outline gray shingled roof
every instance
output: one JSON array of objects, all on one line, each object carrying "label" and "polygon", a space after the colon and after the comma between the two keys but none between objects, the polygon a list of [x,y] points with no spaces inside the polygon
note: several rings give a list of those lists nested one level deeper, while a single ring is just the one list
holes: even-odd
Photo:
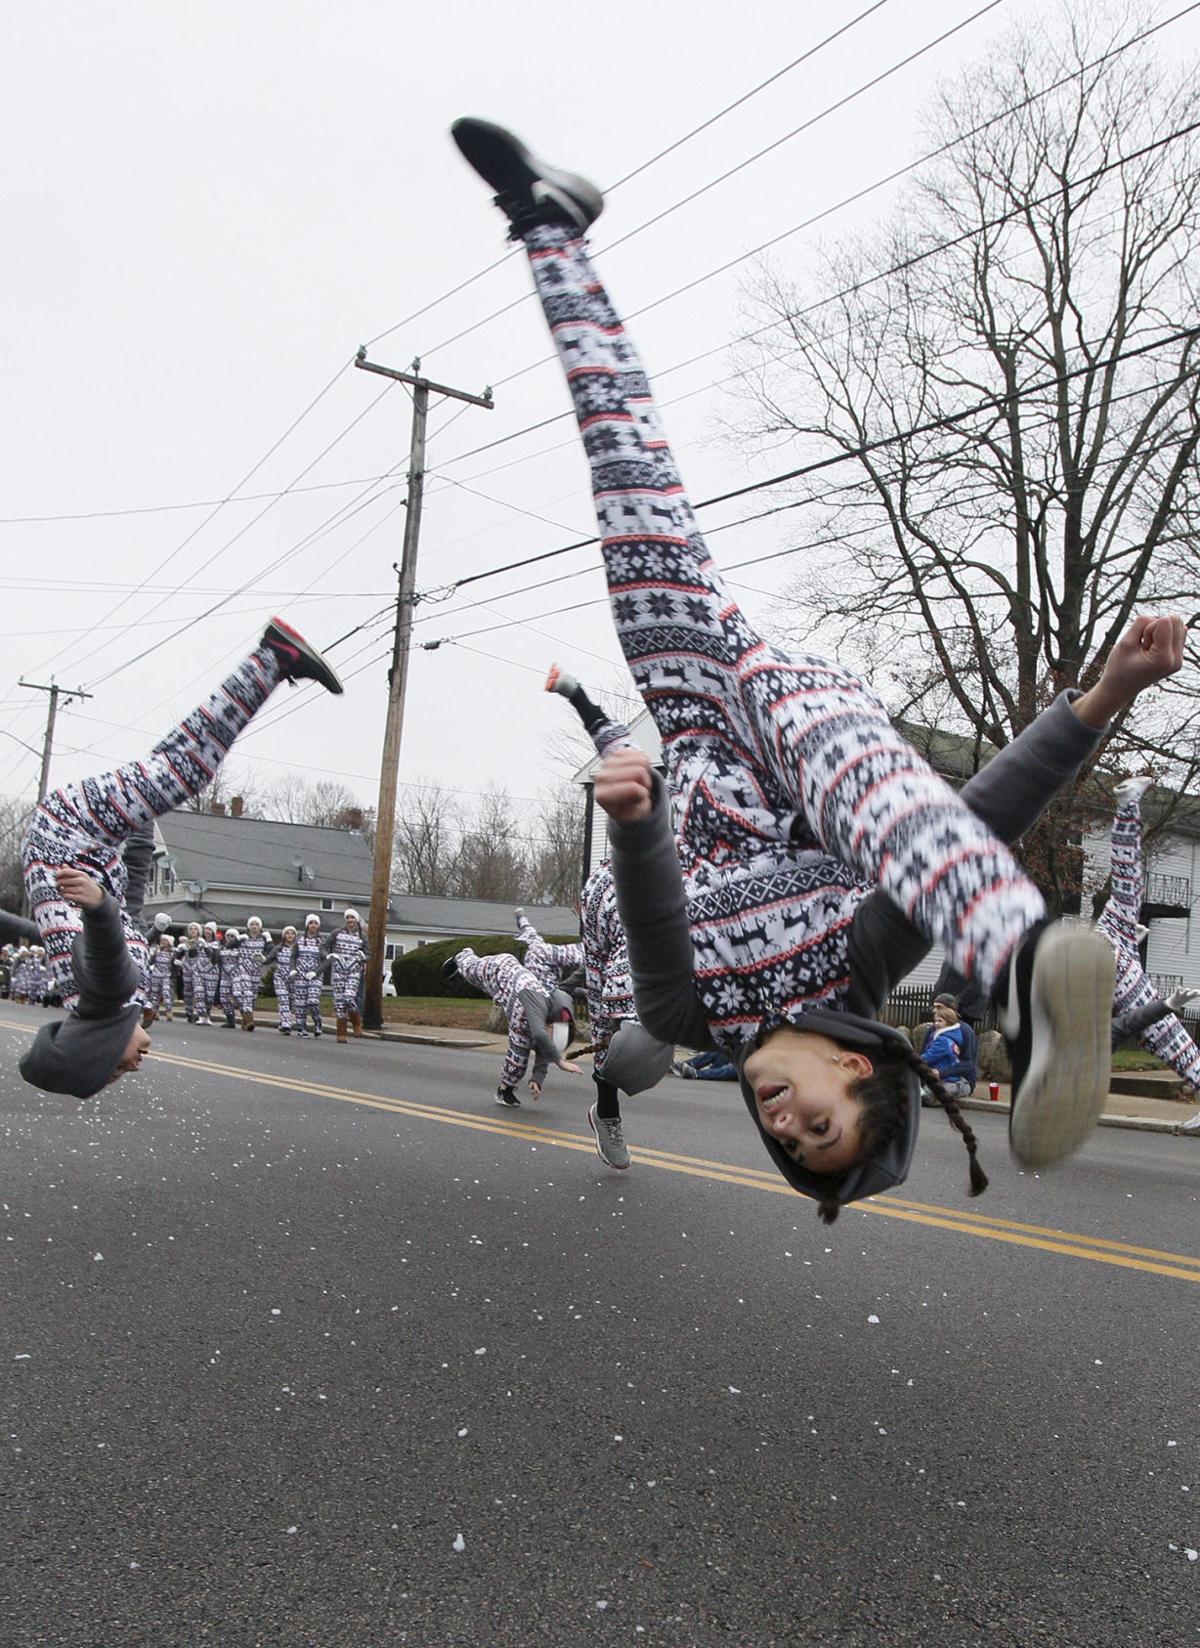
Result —
[{"label": "gray shingled roof", "polygon": [[[177,811],[160,818],[157,823],[178,883],[174,895],[147,905],[149,913],[164,909],[175,923],[214,920],[221,926],[242,926],[253,906],[254,891],[291,895],[296,901],[283,918],[298,926],[321,897],[333,897],[336,909],[322,913],[325,931],[341,927],[343,907],[352,904],[367,917],[372,877],[372,852],[358,832],[274,821]],[[508,935],[514,931],[513,905],[502,902],[393,893],[389,926],[451,936],[483,934]],[[529,905],[528,914],[537,929],[547,935],[575,935],[579,929],[578,916],[569,907]],[[186,901],[187,883],[198,883],[206,890],[198,906]],[[274,933],[284,924],[278,911],[260,912]],[[228,897],[231,888],[246,888],[244,897]],[[312,878],[299,879],[302,869],[312,869]]]},{"label": "gray shingled roof", "polygon": [[372,873],[372,853],[362,834],[348,830],[180,811],[161,817],[158,826],[179,883],[198,882],[207,888],[247,887],[264,891],[293,892],[299,903],[309,903],[318,894],[360,905],[369,901]]}]

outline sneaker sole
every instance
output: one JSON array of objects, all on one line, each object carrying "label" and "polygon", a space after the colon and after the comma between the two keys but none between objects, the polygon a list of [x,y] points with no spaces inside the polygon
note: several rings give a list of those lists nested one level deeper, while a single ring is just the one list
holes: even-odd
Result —
[{"label": "sneaker sole", "polygon": [[594,1142],[597,1154],[606,1165],[615,1170],[626,1170],[630,1165],[629,1159],[621,1163],[613,1162],[605,1155],[601,1146],[601,1141],[594,1117],[595,1105],[589,1108],[587,1115],[588,1123],[593,1134]]},{"label": "sneaker sole", "polygon": [[308,668],[308,673],[300,678],[314,680],[333,695],[340,695],[345,691],[342,682],[328,661],[292,626],[278,617],[273,617],[267,628],[268,636],[272,629],[278,632],[280,640],[295,652]]},{"label": "sneaker sole", "polygon": [[1114,951],[1104,938],[1081,924],[1050,931],[1036,952],[1030,992],[1031,1028],[1031,1061],[1010,1113],[1010,1144],[1014,1155],[1027,1166],[1046,1166],[1062,1160],[1079,1149],[1096,1127],[1107,1100],[1111,1071],[1111,1017],[1115,964]]}]

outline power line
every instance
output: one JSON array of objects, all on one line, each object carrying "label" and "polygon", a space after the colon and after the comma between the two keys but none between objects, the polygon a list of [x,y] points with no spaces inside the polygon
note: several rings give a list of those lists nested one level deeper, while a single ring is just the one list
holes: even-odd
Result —
[{"label": "power line", "polygon": [[[955,428],[967,420],[988,413],[998,415],[1008,406],[1043,394],[1081,376],[1100,371],[1125,360],[1141,358],[1167,346],[1200,337],[1200,327],[1183,328],[1145,344],[1120,351],[1010,393],[989,396],[967,408],[852,447],[700,501],[691,507],[698,511],[855,460],[922,435]],[[454,591],[495,576],[601,543],[598,534],[555,549],[464,577],[449,587]],[[776,506],[765,515],[808,504],[815,500],[805,499]],[[748,524],[756,515],[712,530],[726,530],[731,526]],[[1146,386],[1139,386],[1129,394],[1133,397],[1147,392]]]},{"label": "power line", "polygon": [[[611,195],[626,183],[646,170],[764,90],[881,8],[887,0],[877,0],[874,4],[749,90],[739,96],[607,187],[605,193]],[[427,314],[452,297],[457,295],[520,253],[516,247],[508,249],[498,258],[367,341],[365,347],[369,348]]]},{"label": "power line", "polygon": [[[1200,0],[1193,2],[1034,93],[1009,106],[974,127],[754,247],[631,312],[624,319],[632,321],[810,227],[887,186],[981,134],[991,126],[1023,110],[1168,27],[1200,7]],[[439,468],[475,457],[574,415],[560,412],[449,458]],[[1118,158],[1078,181],[1082,184],[1108,171],[1118,169],[1153,150],[1197,130],[1194,122],[1126,156]],[[500,388],[557,359],[553,353],[530,363],[496,382]],[[926,250],[897,267],[897,271],[979,232],[978,225],[963,236]],[[658,375],[659,379],[730,346],[726,343],[682,361]],[[998,224],[1020,215],[1023,207],[998,217]],[[858,288],[853,287],[820,301],[827,303]],[[885,270],[869,279],[884,278]],[[777,322],[758,330],[769,331]],[[1047,200],[1062,189],[1042,197]]]},{"label": "power line", "polygon": [[68,513],[0,517],[0,525],[65,523],[182,512],[202,508],[222,508],[235,504],[242,504],[367,484],[385,477],[373,476],[318,483],[304,487],[294,486],[278,491],[239,495],[231,494],[222,500],[204,499],[148,506],[137,506]]},{"label": "power line", "polygon": [[[1004,0],[987,0],[984,5],[965,19],[808,119],[754,154],[663,209],[644,222],[601,249],[600,256],[627,242],[752,164],[792,138],[809,129],[863,95],[999,5]],[[532,294],[524,293],[425,350],[426,356],[453,345],[530,300]],[[500,380],[498,384],[508,383],[523,374],[519,372]]]}]

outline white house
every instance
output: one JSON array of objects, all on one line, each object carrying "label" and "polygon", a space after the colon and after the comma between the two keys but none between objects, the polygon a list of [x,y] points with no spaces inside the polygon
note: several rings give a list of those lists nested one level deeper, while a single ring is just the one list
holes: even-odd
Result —
[{"label": "white house", "polygon": [[[352,905],[367,920],[372,880],[372,850],[359,830],[302,825],[247,818],[237,808],[229,813],[172,812],[157,821],[155,861],[146,902],[148,916],[163,910],[177,932],[193,921],[244,928],[250,914],[257,914],[276,938],[285,924],[301,927],[308,912],[319,914],[324,933],[341,927],[344,909]],[[502,936],[514,932],[513,906],[491,901],[431,897],[390,892],[384,957],[389,960],[411,949],[446,938],[480,934]],[[565,906],[527,906],[532,923],[547,935],[569,937],[579,933],[578,914]]]}]

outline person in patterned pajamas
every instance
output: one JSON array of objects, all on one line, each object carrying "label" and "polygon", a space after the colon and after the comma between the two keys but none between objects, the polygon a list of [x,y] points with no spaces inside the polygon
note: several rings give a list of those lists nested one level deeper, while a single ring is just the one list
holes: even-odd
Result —
[{"label": "person in patterned pajamas", "polygon": [[194,964],[194,1005],[196,1022],[206,1025],[212,1022],[212,1013],[217,1001],[219,978],[220,942],[217,923],[210,921],[204,924]]},{"label": "person in patterned pajamas", "polygon": [[241,1013],[241,1028],[246,1031],[255,1030],[255,1012],[270,935],[264,932],[261,918],[255,915],[248,917],[246,931],[238,950],[238,964],[234,984],[234,1000]]},{"label": "person in patterned pajamas", "polygon": [[173,974],[175,955],[175,946],[170,936],[164,933],[160,936],[157,947],[152,954],[148,996],[147,1000],[151,1013],[151,1022],[159,1017],[169,1020],[173,1018],[174,995],[173,990]]},{"label": "person in patterned pajamas", "polygon": [[[1110,834],[1111,891],[1097,926],[1112,946],[1117,960],[1113,1004],[1114,1040],[1134,1035],[1145,1049],[1177,1072],[1193,1095],[1200,1093],[1200,1051],[1172,1009],[1194,999],[1197,992],[1182,990],[1165,1003],[1152,986],[1141,963],[1139,948],[1148,931],[1139,924],[1145,893],[1142,844],[1141,799],[1151,781],[1148,777],[1133,777],[1115,786],[1118,804]],[[1200,1131],[1199,1112],[1182,1126],[1184,1131]]]},{"label": "person in patterned pajamas", "polygon": [[515,1089],[525,1076],[531,1051],[536,1055],[528,1086],[533,1099],[539,1099],[550,1064],[571,1074],[581,1074],[580,1067],[565,1057],[572,1026],[569,1008],[552,1002],[552,996],[514,955],[504,953],[481,957],[467,946],[442,965],[445,977],[460,976],[483,991],[502,1009],[508,1024],[508,1042],[495,1102],[508,1109],[521,1106]]},{"label": "person in patterned pajamas", "polygon": [[201,925],[192,921],[187,927],[179,947],[183,1003],[185,1018],[188,1023],[196,1022],[197,971],[202,943]]},{"label": "person in patterned pajamas", "polygon": [[519,907],[514,912],[516,923],[516,940],[523,948],[524,966],[549,993],[562,989],[564,978],[584,967],[583,947],[581,943],[555,944],[544,939],[530,921],[524,909]]},{"label": "person in patterned pajamas", "polygon": [[352,1025],[355,1039],[362,1036],[362,1019],[359,1004],[359,990],[367,957],[367,939],[357,911],[349,907],[344,913],[344,926],[329,941],[328,952],[332,959],[331,977],[336,1025],[336,1040],[344,1045],[347,1041],[347,1022]]},{"label": "person in patterned pajamas", "polygon": [[290,1035],[293,1027],[293,1004],[292,1000],[295,959],[294,949],[297,933],[295,926],[288,924],[283,928],[279,944],[268,959],[274,962],[273,982],[278,1012],[278,1029],[281,1034]]},{"label": "person in patterned pajamas", "polygon": [[323,1030],[320,1008],[322,978],[326,960],[325,946],[321,937],[321,925],[319,916],[311,913],[306,917],[304,934],[296,941],[293,980],[293,1013],[298,1036],[304,1039],[308,1034],[307,1024],[310,1016],[313,1024],[313,1037],[321,1038]]},{"label": "person in patterned pajamas", "polygon": [[223,1028],[233,1029],[237,1027],[237,1016],[240,964],[239,953],[243,935],[235,927],[226,928],[217,956],[217,992],[216,999],[223,1015],[220,1022]]},{"label": "person in patterned pajamas", "polygon": [[[589,260],[581,238],[604,206],[592,184],[544,165],[503,128],[468,118],[452,127],[458,149],[489,185],[529,257],[536,287],[567,378],[591,471],[612,612],[625,657],[661,735],[683,857],[676,856],[664,787],[640,752],[614,751],[597,774],[596,798],[610,815],[614,870],[643,1022],[663,1038],[727,1048],[739,1063],[743,1097],[776,1167],[832,1221],[843,1204],[903,1182],[914,1150],[924,1069],[903,1036],[876,1019],[912,934],[943,944],[950,962],[997,999],[1014,1069],[1009,1143],[1020,1160],[1039,1166],[1065,1158],[1091,1136],[1108,1092],[1112,957],[1102,937],[1083,925],[1048,922],[1041,896],[985,822],[905,743],[876,697],[847,668],[813,655],[786,656],[755,634],[715,570],[688,504],[637,356]],[[933,1089],[968,1148],[972,1195],[986,1187],[971,1129],[934,1077]],[[1155,644],[1158,659],[1173,645],[1173,628]]]},{"label": "person in patterned pajamas", "polygon": [[135,918],[141,913],[124,905],[127,875],[120,844],[209,784],[238,734],[283,679],[315,679],[333,693],[343,690],[331,667],[291,627],[273,619],[258,646],[205,701],[144,756],[112,771],[52,791],[38,804],[24,838],[22,856],[26,895],[45,944],[53,980],[67,1017],[43,1027],[19,1063],[23,1078],[45,1091],[89,1097],[120,1075],[137,1069],[151,1041],[141,1022],[148,983],[148,940]]},{"label": "person in patterned pajamas", "polygon": [[[597,1099],[588,1110],[588,1121],[600,1159],[617,1170],[631,1165],[620,1107],[621,1091],[632,1097],[657,1085],[671,1066],[674,1047],[650,1035],[638,1021],[626,938],[619,914],[615,884],[607,858],[589,875],[582,892],[583,949]],[[576,711],[600,756],[618,749],[637,749],[625,726],[610,719],[572,676],[552,665],[544,689],[564,697]]]}]

